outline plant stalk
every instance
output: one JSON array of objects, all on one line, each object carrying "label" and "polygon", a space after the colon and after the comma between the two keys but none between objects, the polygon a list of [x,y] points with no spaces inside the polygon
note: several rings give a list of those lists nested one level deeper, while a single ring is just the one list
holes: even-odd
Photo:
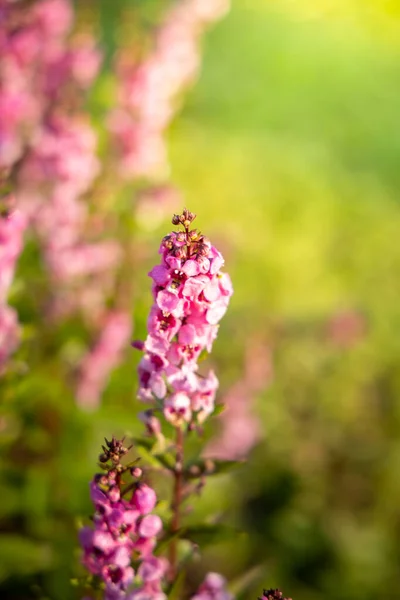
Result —
[{"label": "plant stalk", "polygon": [[[184,450],[183,443],[184,442],[183,431],[181,427],[176,427],[176,462],[174,472],[174,485],[171,506],[173,515],[172,517],[171,528],[172,534],[180,529],[180,507],[182,502],[183,484],[183,454]],[[169,558],[170,564],[169,577],[170,583],[175,579],[177,572],[177,555],[178,539],[173,539],[170,545]]]}]

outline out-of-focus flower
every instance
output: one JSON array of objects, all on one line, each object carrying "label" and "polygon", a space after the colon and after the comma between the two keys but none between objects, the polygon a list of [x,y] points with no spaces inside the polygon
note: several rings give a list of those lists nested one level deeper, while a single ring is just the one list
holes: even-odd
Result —
[{"label": "out-of-focus flower", "polygon": [[[91,85],[99,70],[101,56],[92,36],[69,36],[75,19],[71,0],[39,0],[33,3],[11,2],[2,0],[1,4],[0,62],[0,170],[2,175],[10,175],[18,213],[14,220],[19,220],[35,231],[42,248],[42,255],[49,275],[51,290],[46,317],[62,319],[74,312],[81,313],[92,329],[103,326],[105,310],[122,255],[119,241],[90,239],[92,217],[83,196],[92,185],[99,171],[99,162],[96,156],[96,135],[88,120],[83,117],[83,92]],[[111,313],[92,360],[85,359],[85,375],[78,395],[94,405],[111,369],[115,366],[129,335],[129,325],[117,325]],[[2,303],[13,276],[11,241],[7,241],[7,251],[3,239],[0,251],[0,295]],[[8,319],[8,348],[16,347],[17,328],[13,311],[3,309],[3,319]],[[113,352],[105,349],[111,334],[114,338]],[[21,245],[22,236],[13,235],[14,244]],[[105,367],[94,376],[95,365]],[[5,225],[1,224],[0,236],[4,236]],[[3,362],[8,353],[3,350],[1,354]]]},{"label": "out-of-focus flower", "polygon": [[366,323],[364,317],[359,313],[353,310],[349,310],[340,312],[333,316],[328,324],[328,337],[330,341],[339,346],[346,347],[350,347],[357,343],[365,335],[366,329]]},{"label": "out-of-focus flower", "polygon": [[272,363],[271,350],[262,339],[253,338],[249,340],[246,352],[243,378],[237,382],[230,388],[222,399],[225,409],[220,416],[221,431],[208,445],[203,453],[206,456],[223,459],[240,459],[245,457],[261,437],[262,431],[258,420],[252,412],[254,401],[259,393],[270,384],[273,370]]},{"label": "out-of-focus flower", "polygon": [[19,331],[18,318],[15,310],[7,305],[7,300],[8,294],[14,275],[17,260],[22,250],[23,242],[23,236],[26,226],[26,220],[23,214],[19,211],[16,211],[0,216],[0,372],[9,356],[14,352],[18,345],[19,339]]},{"label": "out-of-focus flower", "polygon": [[[107,473],[96,475],[90,485],[92,501],[95,509],[92,527],[86,526],[80,530],[79,537],[83,552],[82,562],[89,572],[99,577],[105,585],[104,600],[155,597],[158,593],[160,599],[164,597],[161,586],[168,564],[165,559],[156,557],[152,554],[156,541],[156,537],[162,530],[162,520],[156,515],[150,514],[154,508],[157,500],[155,492],[150,486],[137,481],[128,499],[123,498],[122,475],[127,469],[119,461],[128,451],[120,440],[113,439],[106,442],[99,460],[104,464],[111,461]],[[131,590],[135,573],[131,565],[133,557],[140,562],[137,574],[143,583]],[[134,475],[141,476],[141,470],[136,470]]]},{"label": "out-of-focus flower", "polygon": [[98,405],[101,394],[107,382],[110,373],[119,363],[124,350],[128,346],[131,333],[131,320],[129,315],[122,312],[112,312],[107,315],[98,341],[93,350],[86,355],[81,364],[80,377],[77,389],[77,400],[79,405],[87,409],[93,409]]},{"label": "out-of-focus flower", "polygon": [[233,600],[233,595],[227,591],[226,586],[226,581],[224,577],[217,573],[211,572],[206,575],[204,582],[200,586],[198,590],[194,596],[192,596],[191,600]]},{"label": "out-of-focus flower", "polygon": [[223,16],[229,7],[229,0],[183,0],[172,6],[158,32],[152,53],[139,63],[134,63],[125,55],[119,57],[116,66],[118,78],[118,108],[110,114],[109,125],[121,175],[127,178],[147,177],[151,179],[165,176],[168,171],[167,155],[163,136],[166,128],[173,118],[178,108],[181,92],[195,79],[199,70],[200,60],[198,47],[201,36],[206,27]]}]

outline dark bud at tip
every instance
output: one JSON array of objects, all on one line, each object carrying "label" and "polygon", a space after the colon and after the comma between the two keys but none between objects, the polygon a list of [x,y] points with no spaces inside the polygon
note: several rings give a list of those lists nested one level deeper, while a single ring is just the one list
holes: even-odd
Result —
[{"label": "dark bud at tip", "polygon": [[183,211],[184,220],[189,222],[190,223],[196,218],[196,214],[192,213],[192,212],[185,208]]},{"label": "dark bud at tip", "polygon": [[287,598],[283,596],[282,592],[278,589],[271,589],[267,590],[263,590],[263,596],[257,600],[292,600],[291,598]]},{"label": "dark bud at tip", "polygon": [[103,453],[99,455],[99,462],[104,463],[106,463],[107,462],[109,458],[107,454],[105,453]]},{"label": "dark bud at tip", "polygon": [[196,214],[192,212],[185,208],[181,214],[180,215],[174,214],[172,218],[172,223],[175,225],[182,224],[185,228],[187,231],[192,221],[196,218]]}]

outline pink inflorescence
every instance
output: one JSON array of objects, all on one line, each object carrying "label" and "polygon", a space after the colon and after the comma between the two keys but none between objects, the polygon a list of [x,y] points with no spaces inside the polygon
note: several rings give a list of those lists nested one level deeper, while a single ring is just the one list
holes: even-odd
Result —
[{"label": "pink inflorescence", "polygon": [[[95,79],[101,63],[101,55],[90,35],[71,35],[74,22],[73,3],[69,0],[38,0],[34,3],[0,0],[0,176],[12,183],[16,206],[27,227],[34,231],[41,246],[43,259],[49,276],[51,293],[46,304],[46,318],[61,320],[73,314],[79,313],[94,334],[101,332],[92,358],[85,358],[80,370],[81,376],[78,397],[82,403],[82,393],[90,404],[96,404],[107,378],[105,370],[96,376],[93,365],[108,356],[108,371],[115,365],[120,354],[121,338],[125,341],[131,329],[127,312],[118,319],[125,325],[116,327],[114,313],[122,310],[114,308],[108,316],[108,302],[113,291],[123,252],[118,240],[101,238],[107,225],[104,214],[89,210],[89,200],[85,198],[100,170],[100,164],[96,154],[97,141],[95,131],[83,112],[84,95]],[[17,315],[2,302],[0,312],[1,329],[0,344],[0,364],[17,345]],[[111,330],[117,342],[113,349],[108,342]],[[9,279],[9,269],[0,277]],[[107,331],[102,331],[105,322]]]},{"label": "pink inflorescence", "polygon": [[206,575],[204,582],[200,586],[198,590],[194,596],[192,596],[191,600],[233,600],[233,596],[226,588],[226,581],[224,577],[217,573],[211,572]]},{"label": "pink inflorescence", "polygon": [[[122,442],[113,438],[109,443],[106,439],[107,448],[103,447],[105,454],[100,456],[100,461],[111,460],[113,464],[106,474],[98,474],[90,484],[92,501],[94,506],[93,527],[85,526],[80,531],[80,541],[83,548],[83,563],[89,572],[99,577],[105,584],[104,600],[131,600],[147,597],[157,600],[164,600],[161,584],[167,569],[167,560],[153,556],[157,535],[162,531],[162,520],[152,512],[157,500],[155,492],[149,485],[137,481],[129,497],[124,498],[121,481],[121,473],[126,472],[119,461],[127,451]],[[134,583],[135,572],[131,565],[132,560],[140,562]],[[135,475],[141,475],[141,470],[136,468],[130,471]]]},{"label": "pink inflorescence", "polygon": [[142,63],[134,64],[130,58],[119,58],[116,65],[118,80],[118,108],[109,115],[109,126],[118,159],[118,167],[122,175],[127,178],[144,177],[152,177],[165,174],[167,167],[167,155],[163,136],[166,129],[178,109],[180,92],[190,84],[198,73],[200,62],[198,46],[200,37],[207,26],[221,17],[229,7],[229,0],[182,0],[173,4],[157,34],[153,50]]},{"label": "pink inflorescence", "polygon": [[102,391],[106,384],[110,373],[120,362],[123,352],[128,344],[131,333],[131,320],[126,313],[119,311],[109,312],[104,321],[100,337],[93,349],[86,355],[81,364],[79,381],[76,394],[78,404],[86,409],[93,409],[97,407]]},{"label": "pink inflorescence", "polygon": [[26,220],[20,211],[16,211],[9,214],[0,215],[0,372],[8,357],[15,349],[18,343],[19,335],[18,319],[15,310],[8,305],[7,300],[8,292],[14,276],[16,262],[21,252],[23,244],[23,236],[26,226]]},{"label": "pink inflorescence", "polygon": [[271,350],[265,342],[256,336],[251,336],[246,344],[244,371],[243,377],[228,390],[222,399],[226,409],[220,416],[220,423],[221,427],[220,434],[212,439],[203,452],[203,456],[208,456],[214,458],[235,460],[245,458],[253,447],[262,438],[262,428],[260,422],[253,413],[252,409],[257,396],[270,385],[273,375],[272,355]]},{"label": "pink inflorescence", "polygon": [[[138,370],[140,385],[138,398],[144,402],[161,403],[165,418],[176,426],[192,421],[194,415],[200,423],[214,410],[214,402],[218,381],[212,370],[205,376],[198,374],[198,358],[204,350],[210,352],[218,331],[218,323],[225,313],[233,291],[230,277],[221,271],[224,261],[220,252],[197,229],[189,230],[195,215],[185,209],[181,215],[174,215],[173,224],[182,224],[185,230],[173,232],[163,239],[160,247],[161,263],[153,268],[149,274],[153,281],[153,292],[154,302],[148,320],[148,335],[145,342],[135,342],[134,346],[144,351]],[[154,420],[154,414],[147,412],[148,418]]]}]

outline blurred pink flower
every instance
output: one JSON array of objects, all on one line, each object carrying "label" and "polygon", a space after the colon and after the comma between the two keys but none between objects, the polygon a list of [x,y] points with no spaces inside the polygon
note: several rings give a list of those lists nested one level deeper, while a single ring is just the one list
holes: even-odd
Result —
[{"label": "blurred pink flower", "polygon": [[112,135],[120,169],[123,176],[129,178],[146,177],[151,179],[162,177],[168,172],[167,153],[165,148],[164,133],[177,111],[180,101],[180,94],[197,76],[200,64],[200,58],[198,49],[200,38],[205,28],[224,14],[230,6],[228,0],[182,0],[171,7],[158,32],[152,52],[138,65],[125,56],[118,58],[116,68],[118,79],[118,108],[111,113],[109,119],[109,129]]},{"label": "blurred pink flower", "polygon": [[195,595],[191,597],[191,600],[233,600],[233,596],[226,588],[226,581],[224,577],[218,573],[210,572],[207,575]]},{"label": "blurred pink flower", "polygon": [[23,236],[26,226],[26,220],[23,214],[19,211],[15,211],[6,216],[0,216],[0,371],[5,364],[8,357],[14,352],[18,345],[19,339],[19,333],[18,318],[15,310],[7,305],[7,300],[9,289],[13,280],[17,260],[22,250],[23,244]]},{"label": "blurred pink flower", "polygon": [[362,339],[366,331],[366,323],[364,318],[361,314],[354,310],[346,310],[338,313],[332,317],[328,323],[328,337],[330,341],[339,346],[350,347]]},{"label": "blurred pink flower", "polygon": [[208,445],[203,454],[210,457],[224,459],[240,459],[245,457],[262,436],[262,431],[259,421],[252,412],[255,398],[262,390],[268,387],[272,377],[273,368],[270,348],[260,340],[254,339],[249,342],[246,352],[244,376],[228,390],[222,401],[226,408],[219,418],[221,425],[221,432]]},{"label": "blurred pink flower", "polygon": [[112,312],[107,315],[98,341],[93,350],[86,355],[82,362],[80,372],[80,377],[76,393],[78,405],[86,409],[93,409],[98,406],[101,394],[108,380],[110,373],[120,362],[122,353],[128,345],[131,334],[131,320],[129,315],[121,312]]}]

